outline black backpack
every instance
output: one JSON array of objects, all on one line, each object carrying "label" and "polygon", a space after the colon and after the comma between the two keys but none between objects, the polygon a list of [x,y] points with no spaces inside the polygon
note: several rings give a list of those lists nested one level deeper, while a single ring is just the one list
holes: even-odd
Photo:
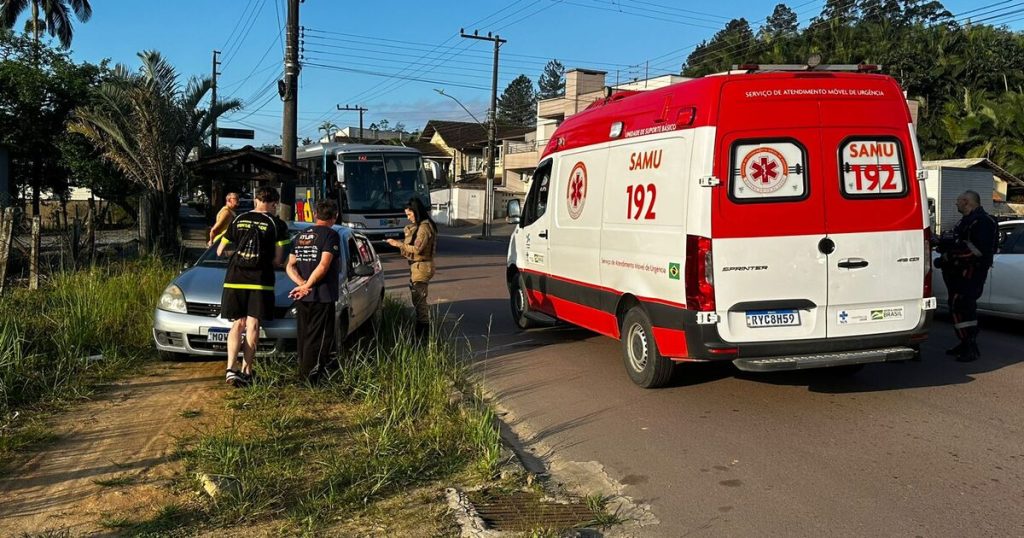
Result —
[{"label": "black backpack", "polygon": [[[257,268],[261,266],[261,255],[260,230],[254,221],[243,233],[238,241],[236,249],[231,261],[234,266],[242,268]],[[250,212],[249,214],[253,214],[262,215],[271,221],[274,233],[276,238],[277,224],[273,218],[258,212]]]}]

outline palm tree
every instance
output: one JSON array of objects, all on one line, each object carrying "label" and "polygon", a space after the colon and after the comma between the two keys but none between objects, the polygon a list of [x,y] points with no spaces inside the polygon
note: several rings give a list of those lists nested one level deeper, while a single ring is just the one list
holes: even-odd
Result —
[{"label": "palm tree", "polygon": [[26,25],[26,32],[31,31],[38,45],[43,30],[58,39],[63,48],[70,48],[73,36],[73,30],[71,16],[71,11],[80,22],[86,22],[91,18],[92,12],[89,0],[0,0],[0,28],[10,30],[20,15],[31,5],[31,15]]},{"label": "palm tree", "polygon": [[335,123],[328,121],[324,121],[318,128],[318,132],[323,132],[325,137],[328,142],[330,142],[331,136],[332,131],[338,132],[339,128]]},{"label": "palm tree", "polygon": [[209,134],[214,120],[224,114],[242,108],[239,100],[218,101],[212,109],[199,107],[212,86],[208,77],[191,78],[183,90],[179,83],[177,71],[156,51],[145,51],[138,54],[142,62],[141,70],[131,71],[125,65],[117,65],[109,81],[102,84],[97,91],[96,104],[75,109],[69,124],[69,130],[83,135],[99,149],[103,157],[112,163],[129,178],[144,188],[154,206],[160,247],[170,251],[177,248],[178,192],[188,177],[187,159]]}]

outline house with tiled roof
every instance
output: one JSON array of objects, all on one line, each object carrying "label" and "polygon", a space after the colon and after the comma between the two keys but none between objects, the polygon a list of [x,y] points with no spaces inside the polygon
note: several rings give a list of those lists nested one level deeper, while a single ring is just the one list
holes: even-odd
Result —
[{"label": "house with tiled roof", "polygon": [[[450,159],[445,170],[449,185],[445,192],[438,192],[431,198],[435,206],[443,205],[453,221],[478,221],[482,219],[484,199],[483,192],[486,188],[486,176],[488,135],[487,126],[478,123],[441,120],[429,120],[421,132],[419,141],[439,150]],[[504,218],[508,201],[513,198],[523,200],[526,193],[525,178],[518,174],[505,174],[502,149],[507,141],[523,141],[535,130],[531,127],[516,127],[499,125],[497,130],[494,181],[493,218],[498,219]],[[431,160],[430,156],[425,152],[425,158]]]}]

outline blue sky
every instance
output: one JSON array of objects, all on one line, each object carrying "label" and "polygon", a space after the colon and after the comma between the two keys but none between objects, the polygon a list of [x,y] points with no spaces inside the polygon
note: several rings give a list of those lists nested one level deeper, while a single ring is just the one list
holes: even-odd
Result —
[{"label": "blue sky", "polygon": [[[494,31],[509,41],[502,49],[499,90],[521,73],[536,81],[547,59],[557,58],[569,67],[599,68],[623,79],[674,72],[696,44],[714,34],[731,18],[746,17],[756,28],[772,10],[777,1],[721,0],[714,2],[678,2],[674,0],[517,0],[352,2],[335,0],[306,0],[301,6],[300,24],[306,27],[299,104],[299,135],[317,138],[317,125],[328,119],[342,126],[359,124],[356,112],[336,112],[336,103],[367,106],[366,124],[384,119],[404,123],[409,130],[420,128],[430,119],[471,120],[456,103],[434,92],[435,87],[457,97],[482,120],[488,103],[491,72],[491,43],[458,38],[459,29]],[[248,106],[221,122],[221,126],[256,129],[256,144],[279,142],[282,104],[276,96],[276,80],[281,74],[285,0],[190,0],[134,2],[123,0],[93,0],[93,20],[75,25],[74,58],[95,62],[106,58],[135,67],[139,50],[158,49],[185,75],[210,73],[212,49],[223,51],[219,95],[241,98]],[[955,15],[994,3],[992,16],[1020,9],[1024,3],[989,0],[949,0],[944,4]],[[786,3],[799,14],[801,26],[819,13],[824,0],[792,0]],[[993,20],[1021,29],[1024,11]],[[224,140],[225,145],[238,146],[253,142]]]}]

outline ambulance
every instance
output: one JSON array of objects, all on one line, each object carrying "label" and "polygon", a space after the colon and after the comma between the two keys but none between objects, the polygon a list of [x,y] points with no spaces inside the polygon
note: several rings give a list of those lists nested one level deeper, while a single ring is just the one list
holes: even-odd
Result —
[{"label": "ambulance", "polygon": [[758,372],[829,367],[848,373],[867,363],[910,360],[927,333],[933,310],[927,206],[919,148],[904,94],[894,78],[874,73],[876,66],[749,66],[644,92],[614,92],[560,124],[544,150],[523,206],[510,205],[512,214],[522,210],[507,253],[507,280],[513,318],[522,330],[557,319],[620,340],[625,368],[633,381],[644,388],[666,385],[677,363],[728,360],[741,370]]}]

